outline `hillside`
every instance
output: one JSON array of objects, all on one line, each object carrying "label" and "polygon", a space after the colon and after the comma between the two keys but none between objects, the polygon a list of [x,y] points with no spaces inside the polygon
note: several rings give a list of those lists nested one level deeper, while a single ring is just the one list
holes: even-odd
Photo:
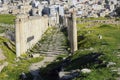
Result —
[{"label": "hillside", "polygon": [[[68,57],[64,56],[59,56],[57,59],[57,60],[50,64],[45,68],[41,68],[41,74],[44,78],[45,80],[49,80],[58,79],[58,77],[51,77],[52,75],[57,76],[59,75],[64,76],[60,79],[63,80],[63,78],[66,80],[116,80],[118,77],[118,80],[119,80],[120,66],[120,61],[119,63],[120,56],[119,58],[120,52],[120,45],[119,40],[120,42],[120,35],[119,37],[120,31],[120,25],[112,24],[95,23],[91,22],[87,22],[83,23],[79,23],[77,24],[78,28],[78,46],[79,50],[74,54],[73,55]],[[83,69],[87,69],[90,70],[90,73],[83,73],[82,71]],[[59,74],[57,73],[58,71],[59,73]],[[79,72],[74,72],[77,71]],[[50,73],[51,71],[51,75]],[[61,71],[61,75],[60,73]]]},{"label": "hillside", "polygon": [[[1,57],[0,62],[0,80],[19,80],[19,78],[22,72],[26,73],[27,77],[29,76],[30,77],[26,79],[30,80],[30,79],[32,80],[32,77],[30,73],[29,74],[29,69],[28,69],[29,67],[32,63],[39,62],[43,60],[43,56],[37,58],[33,58],[29,57],[29,54],[24,55],[20,56],[22,57],[16,58],[15,46],[15,42],[10,40],[9,38],[5,36],[6,32],[13,31],[14,33],[14,29],[9,27],[9,24],[14,24],[14,22],[15,16],[11,15],[0,15],[0,22],[1,24],[5,24],[5,26],[0,26],[0,59]],[[8,27],[6,25],[7,23]],[[5,65],[4,68],[3,65],[4,65]],[[3,68],[2,70],[2,66]]]}]

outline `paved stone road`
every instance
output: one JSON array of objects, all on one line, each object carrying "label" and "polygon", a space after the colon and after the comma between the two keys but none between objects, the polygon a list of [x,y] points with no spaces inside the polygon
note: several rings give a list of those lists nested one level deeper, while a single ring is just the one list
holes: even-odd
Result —
[{"label": "paved stone road", "polygon": [[44,57],[44,60],[40,62],[36,63],[34,63],[29,67],[30,73],[34,76],[34,80],[40,80],[41,77],[39,75],[39,68],[42,67],[46,67],[46,62],[50,62],[49,63],[55,60],[56,56],[51,56],[53,57]]},{"label": "paved stone road", "polygon": [[36,47],[33,51],[33,53],[36,52],[43,53],[47,55],[45,56],[43,61],[36,63],[31,64],[30,68],[29,66],[30,73],[34,76],[34,80],[42,80],[39,74],[39,70],[40,72],[39,68],[41,67],[45,67],[46,66],[46,62],[47,63],[53,62],[56,58],[56,56],[60,54],[67,53],[66,48],[65,50],[66,47],[63,43],[65,39],[66,39],[64,35],[60,30],[61,29],[56,28],[58,29],[52,29],[50,35],[46,37],[48,39],[44,39],[46,40],[40,43],[37,43],[37,49]]}]

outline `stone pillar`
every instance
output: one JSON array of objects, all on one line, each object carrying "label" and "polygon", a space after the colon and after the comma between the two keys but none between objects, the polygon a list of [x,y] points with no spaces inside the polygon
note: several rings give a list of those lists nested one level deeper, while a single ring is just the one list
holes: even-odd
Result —
[{"label": "stone pillar", "polygon": [[57,11],[56,16],[56,23],[58,26],[59,22],[59,15]]},{"label": "stone pillar", "polygon": [[64,21],[64,26],[67,27],[68,27],[68,19],[66,15],[65,14]]},{"label": "stone pillar", "polygon": [[71,27],[72,27],[72,36],[71,40],[72,38],[71,42],[72,40],[71,45],[71,52],[74,53],[77,49],[78,51],[77,42],[77,32],[76,19],[76,12],[73,8],[72,17],[72,19],[73,23]]},{"label": "stone pillar", "polygon": [[16,36],[15,34],[16,38],[16,57],[19,57],[21,52],[20,51],[20,26],[19,19],[16,19],[15,24],[15,29],[16,33],[15,31]]},{"label": "stone pillar", "polygon": [[25,48],[25,42],[23,41],[24,39],[23,35],[24,35],[23,29],[24,31],[24,24],[23,26],[24,20],[25,19],[27,18],[27,15],[21,14],[16,16],[18,17],[17,18],[15,22],[15,27],[16,41],[16,57],[19,57],[21,54],[21,52],[22,54]]}]

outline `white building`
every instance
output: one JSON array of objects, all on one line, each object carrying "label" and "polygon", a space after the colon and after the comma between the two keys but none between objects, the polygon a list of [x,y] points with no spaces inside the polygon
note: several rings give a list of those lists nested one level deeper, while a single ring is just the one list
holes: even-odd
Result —
[{"label": "white building", "polygon": [[40,4],[40,2],[35,0],[32,0],[32,6],[34,7],[38,7]]},{"label": "white building", "polygon": [[41,4],[42,5],[47,7],[48,5],[48,1],[42,1]]},{"label": "white building", "polygon": [[95,10],[99,10],[103,9],[103,6],[101,5],[96,4],[92,5],[92,8]]},{"label": "white building", "polygon": [[52,16],[56,16],[57,12],[58,12],[57,9],[59,6],[60,5],[52,5],[48,8],[50,8],[50,15]]},{"label": "white building", "polygon": [[0,8],[2,5],[2,1],[0,0]]}]

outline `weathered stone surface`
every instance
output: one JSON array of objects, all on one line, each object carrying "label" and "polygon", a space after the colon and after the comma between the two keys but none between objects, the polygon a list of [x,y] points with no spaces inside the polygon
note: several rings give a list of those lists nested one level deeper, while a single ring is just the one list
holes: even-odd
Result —
[{"label": "weathered stone surface", "polygon": [[98,35],[98,38],[101,39],[102,39],[102,35]]},{"label": "weathered stone surface", "polygon": [[59,72],[59,77],[61,78],[70,72],[63,72],[65,71],[61,72],[63,71]]},{"label": "weathered stone surface", "polygon": [[[68,23],[67,23],[69,27],[68,28],[68,39],[70,42],[71,51],[73,54],[75,50],[76,51],[78,49],[77,44],[77,33],[76,20],[76,12],[74,11],[75,9],[73,7],[71,17],[68,18]],[[71,12],[71,11],[70,10],[70,12]]]},{"label": "weathered stone surface", "polygon": [[[120,75],[120,68],[112,67],[111,70],[113,72],[117,72],[118,75]],[[117,78],[117,80],[120,80],[120,78]]]},{"label": "weathered stone surface", "polygon": [[[66,39],[64,34],[61,32],[59,28],[54,28],[56,29],[50,28],[52,29],[49,33],[48,32],[49,30],[45,33],[47,33],[49,34],[49,36],[45,35],[42,35],[45,37],[41,38],[44,40],[42,42],[37,43],[37,48],[36,50],[36,45],[34,49],[32,49],[31,53],[30,51],[31,54],[36,52],[37,54],[37,52],[42,53],[43,57],[44,55],[44,60],[40,62],[31,64],[30,68],[29,66],[30,73],[34,76],[34,80],[38,80],[39,79],[40,80],[42,80],[38,78],[36,79],[36,77],[41,76],[39,74],[40,70],[38,70],[42,67],[46,67],[46,65],[47,65],[55,60],[56,60],[56,59],[58,55],[59,54],[63,54],[68,52],[65,52],[66,46],[65,47],[63,43],[65,39]],[[41,44],[40,48],[39,45],[38,47],[39,43]]]},{"label": "weathered stone surface", "polygon": [[116,74],[120,75],[120,68],[117,69],[118,73]]},{"label": "weathered stone surface", "polygon": [[35,58],[40,57],[40,54],[31,54],[31,57]]},{"label": "weathered stone surface", "polygon": [[[16,38],[16,56],[18,57],[22,54],[26,52],[26,51],[34,46],[41,38],[43,33],[47,30],[48,26],[48,17],[30,16],[23,14],[19,15],[18,15],[16,20],[15,23],[16,28],[15,32]],[[22,27],[21,25],[22,23]]]},{"label": "weathered stone surface", "polygon": [[116,56],[120,57],[120,53],[119,55]]},{"label": "weathered stone surface", "polygon": [[94,48],[90,47],[89,49],[90,51],[94,50]]},{"label": "weathered stone surface", "polygon": [[0,65],[0,72],[3,70],[4,66],[5,65]]},{"label": "weathered stone surface", "polygon": [[90,73],[92,71],[89,69],[85,68],[80,71],[83,73]]},{"label": "weathered stone surface", "polygon": [[5,36],[5,33],[1,33],[0,36]]},{"label": "weathered stone surface", "polygon": [[78,76],[79,76],[80,72],[80,70],[79,69],[75,69],[77,70],[73,70],[68,72],[63,71],[59,72],[59,74],[60,80],[70,80]]},{"label": "weathered stone surface", "polygon": [[116,78],[116,80],[120,80],[120,78]]},{"label": "weathered stone surface", "polygon": [[21,60],[18,58],[13,59],[17,62],[19,62]]},{"label": "weathered stone surface", "polygon": [[119,70],[114,69],[110,71],[114,72],[117,72]]},{"label": "weathered stone surface", "polygon": [[114,62],[108,62],[107,67],[112,67],[116,65],[116,63]]},{"label": "weathered stone surface", "polygon": [[2,50],[0,48],[0,60],[3,60],[7,58],[5,57]]},{"label": "weathered stone surface", "polygon": [[0,65],[0,73],[4,68],[4,67],[8,65],[8,62],[6,62]]}]

